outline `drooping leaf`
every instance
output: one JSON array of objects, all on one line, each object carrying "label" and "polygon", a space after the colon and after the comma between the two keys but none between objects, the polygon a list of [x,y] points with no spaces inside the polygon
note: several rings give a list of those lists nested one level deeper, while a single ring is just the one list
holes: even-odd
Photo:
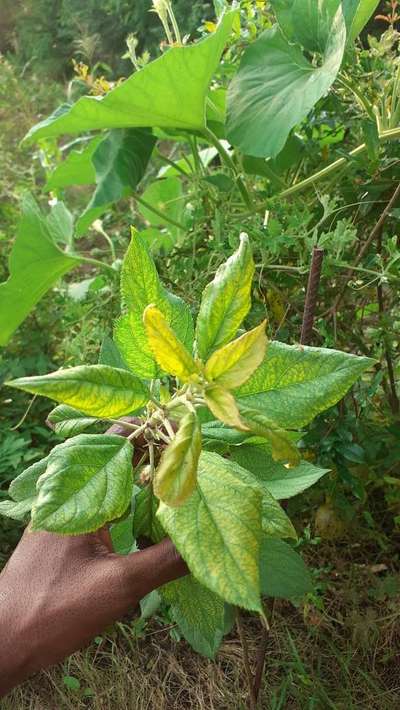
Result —
[{"label": "drooping leaf", "polygon": [[198,581],[229,602],[253,610],[260,611],[258,568],[261,533],[261,516],[262,490],[247,471],[214,453],[203,452],[200,457],[197,486],[191,497],[179,508],[172,508],[160,502],[158,516],[162,524]]},{"label": "drooping leaf", "polygon": [[83,235],[92,222],[107,210],[111,204],[125,197],[135,190],[144,175],[154,147],[156,139],[148,129],[114,129],[107,135],[97,147],[91,158],[94,166],[97,186],[90,202],[78,221],[76,226],[77,236]]},{"label": "drooping leaf", "polygon": [[119,517],[126,511],[131,499],[133,486],[132,471],[132,445],[122,437],[110,435],[88,435],[82,434],[55,447],[50,454],[46,474],[40,479],[37,499],[32,510],[32,529],[67,534],[81,534],[95,531],[108,522]]},{"label": "drooping leaf", "polygon": [[158,127],[191,130],[201,130],[205,125],[205,100],[211,79],[218,65],[223,49],[231,31],[236,11],[226,12],[220,23],[216,32],[194,44],[174,47],[165,52],[161,57],[143,67],[103,97],[85,96],[81,98],[72,106],[62,105],[54,114],[32,128],[27,136],[27,140],[58,136],[67,133],[71,134],[107,128],[144,127]]},{"label": "drooping leaf", "polygon": [[11,482],[9,489],[9,495],[14,501],[19,502],[27,500],[31,500],[35,498],[38,490],[36,488],[38,480],[46,471],[48,460],[48,456],[30,466]]},{"label": "drooping leaf", "polygon": [[262,594],[268,596],[288,599],[301,597],[308,593],[313,591],[313,585],[311,576],[300,555],[286,543],[277,539],[265,538],[261,545],[260,564],[261,588]]},{"label": "drooping leaf", "polygon": [[196,341],[198,354],[204,360],[216,350],[224,345],[232,339],[249,311],[251,304],[251,289],[254,272],[254,265],[248,236],[242,233],[238,250],[223,264],[219,268],[215,275],[214,280],[204,289],[196,326]]},{"label": "drooping leaf", "polygon": [[15,520],[22,522],[26,520],[31,509],[35,498],[27,499],[22,501],[16,502],[12,500],[6,500],[0,501],[0,514]]},{"label": "drooping leaf", "polygon": [[297,465],[300,461],[300,454],[295,444],[284,430],[277,426],[273,421],[257,410],[243,406],[239,406],[239,411],[241,419],[254,435],[265,438],[270,442],[272,449],[272,458],[276,461]]},{"label": "drooping leaf", "polygon": [[214,352],[208,360],[205,367],[205,375],[207,379],[225,388],[230,389],[236,388],[248,380],[249,378],[264,360],[267,346],[267,338],[265,332],[266,320],[259,326],[248,332]]},{"label": "drooping leaf", "polygon": [[243,466],[253,473],[265,486],[275,499],[287,499],[299,494],[317,482],[329,470],[320,468],[307,461],[302,461],[298,466],[289,469],[273,460],[269,446],[244,444],[243,446],[237,446],[231,449],[230,455],[239,465]]},{"label": "drooping leaf", "polygon": [[212,414],[225,424],[243,431],[250,429],[241,418],[235,399],[229,391],[218,385],[208,385],[205,390],[205,401]]},{"label": "drooping leaf", "polygon": [[21,378],[8,382],[8,386],[32,393],[41,395],[76,408],[85,414],[99,418],[112,418],[125,415],[141,408],[149,400],[149,394],[147,389],[141,381],[129,372],[103,365],[80,366],[64,370],[60,370],[47,375]]},{"label": "drooping leaf", "polygon": [[192,356],[182,343],[176,336],[162,312],[155,305],[151,304],[144,311],[143,318],[146,334],[149,345],[154,357],[161,369],[169,374],[177,377],[183,382],[190,382],[197,377],[199,370]]},{"label": "drooping leaf", "polygon": [[67,405],[62,404],[53,409],[48,416],[47,421],[54,429],[57,434],[65,438],[77,435],[83,432],[89,427],[97,422],[97,418],[89,417],[76,409]]},{"label": "drooping leaf", "polygon": [[99,144],[103,139],[103,135],[97,135],[88,142],[86,142],[82,150],[76,149],[71,150],[66,157],[55,169],[51,174],[44,189],[49,191],[74,185],[86,185],[95,183],[96,178],[96,174],[94,166],[92,162],[92,157]]},{"label": "drooping leaf", "polygon": [[238,72],[232,80],[228,94],[227,134],[230,142],[241,149],[247,155],[258,157],[274,157],[282,150],[292,128],[301,122],[320,98],[329,90],[340,68],[343,57],[346,39],[346,31],[342,13],[339,9],[331,26],[321,65],[314,66],[307,60],[299,46],[289,43],[278,26],[266,31],[245,50]]},{"label": "drooping leaf", "polygon": [[159,502],[154,495],[151,485],[146,485],[135,498],[135,505],[133,527],[134,537],[137,538],[143,536],[148,538],[156,543],[161,541],[166,535],[160,522],[156,515],[158,510]]},{"label": "drooping leaf", "polygon": [[154,494],[170,507],[180,506],[192,493],[196,485],[198,463],[201,450],[201,430],[196,414],[189,411],[181,421],[178,431],[172,442],[164,451],[154,479]]},{"label": "drooping leaf", "polygon": [[217,652],[223,637],[225,629],[225,605],[222,599],[198,582],[193,576],[189,575],[179,580],[170,583],[161,588],[160,592],[165,601],[171,605],[170,611],[182,634],[195,651],[209,658],[214,658]]},{"label": "drooping leaf", "polygon": [[133,230],[130,245],[124,259],[121,278],[122,302],[128,312],[117,321],[114,334],[115,340],[125,360],[133,372],[142,377],[149,379],[158,378],[160,371],[147,341],[143,320],[143,312],[148,305],[155,304],[165,317],[170,326],[188,350],[192,350],[193,336],[193,323],[190,310],[182,300],[167,291],[160,281],[152,258],[145,243],[140,234]]},{"label": "drooping leaf", "polygon": [[65,274],[80,263],[79,257],[68,255],[61,251],[53,241],[46,221],[31,197],[26,197],[23,202],[22,209],[22,217],[18,228],[16,240],[13,246],[9,261],[9,267],[10,275],[8,280],[0,284],[0,345],[5,346],[14,332],[48,290]]},{"label": "drooping leaf", "polygon": [[356,356],[335,350],[299,346],[291,346],[277,342],[270,342],[264,362],[249,380],[236,391],[236,397],[245,405],[256,408],[283,428],[297,428],[305,426],[320,413],[337,403],[360,376],[373,362],[370,358]]}]

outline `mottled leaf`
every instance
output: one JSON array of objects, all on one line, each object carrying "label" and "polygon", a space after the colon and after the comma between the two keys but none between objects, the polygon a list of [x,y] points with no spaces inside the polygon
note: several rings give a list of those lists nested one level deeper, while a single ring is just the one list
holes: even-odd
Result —
[{"label": "mottled leaf", "polygon": [[230,389],[238,387],[249,379],[249,378],[264,360],[267,346],[267,338],[265,332],[266,320],[261,325],[243,335],[214,352],[208,360],[205,367],[205,376],[209,381],[213,381],[225,388]]},{"label": "mottled leaf", "polygon": [[201,430],[196,414],[192,412],[188,412],[181,421],[178,431],[172,441],[163,453],[155,474],[154,483],[154,494],[170,507],[180,506],[193,492],[196,485],[198,461],[201,451]]},{"label": "mottled leaf", "polygon": [[248,236],[242,233],[238,250],[223,264],[219,268],[215,275],[214,280],[204,289],[196,326],[196,343],[199,356],[204,360],[213,352],[227,343],[236,335],[237,331],[250,309],[251,303],[251,289],[254,272],[254,265]]},{"label": "mottled leaf", "polygon": [[142,382],[128,371],[101,365],[80,366],[64,370],[60,370],[47,375],[21,378],[7,383],[9,386],[35,394],[41,395],[76,408],[85,414],[98,418],[119,417],[133,412],[141,408],[149,400],[149,392]]},{"label": "mottled leaf", "polygon": [[276,425],[275,422],[267,417],[259,411],[245,406],[239,406],[239,412],[242,420],[251,432],[255,435],[266,439],[270,442],[272,449],[272,458],[276,461],[297,465],[300,461],[300,454],[295,444],[291,439],[287,432]]},{"label": "mottled leaf", "polygon": [[262,491],[250,474],[240,467],[216,454],[204,452],[200,456],[197,487],[191,497],[180,507],[172,508],[160,502],[158,516],[162,524],[198,581],[227,601],[260,612],[259,583],[259,547],[261,536],[261,517]]},{"label": "mottled leaf", "polygon": [[241,418],[236,402],[233,396],[229,391],[218,385],[208,385],[205,390],[205,401],[212,414],[225,424],[243,431],[249,430],[249,428]]},{"label": "mottled leaf", "polygon": [[128,441],[122,437],[110,435],[86,435],[82,434],[55,447],[50,454],[46,474],[39,480],[38,495],[32,511],[32,529],[68,534],[81,534],[95,531],[108,522],[119,517],[126,511],[131,499],[133,486],[132,469],[132,447]]}]

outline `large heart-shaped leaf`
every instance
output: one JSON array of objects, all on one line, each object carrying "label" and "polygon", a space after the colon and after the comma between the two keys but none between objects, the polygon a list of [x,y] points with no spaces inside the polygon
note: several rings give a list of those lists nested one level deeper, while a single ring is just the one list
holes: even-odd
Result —
[{"label": "large heart-shaped leaf", "polygon": [[116,322],[114,338],[125,360],[133,372],[142,377],[149,379],[158,378],[160,371],[146,337],[143,320],[143,314],[146,307],[150,304],[155,304],[165,317],[169,325],[186,348],[191,351],[193,340],[193,323],[190,310],[182,300],[166,291],[160,280],[153,260],[146,245],[139,233],[133,231],[130,245],[126,253],[122,269],[121,288],[123,305],[128,311]]},{"label": "large heart-shaped leaf", "polygon": [[189,575],[184,578],[171,583],[161,588],[160,592],[165,601],[171,605],[170,610],[173,619],[177,623],[182,634],[195,651],[209,658],[214,658],[217,652],[223,637],[225,629],[225,605],[223,600],[211,591],[199,583],[193,576]]},{"label": "large heart-shaped leaf", "polygon": [[36,139],[107,128],[142,127],[159,127],[192,130],[202,130],[205,126],[205,101],[211,79],[218,65],[223,49],[231,31],[236,11],[230,11],[225,14],[220,22],[216,32],[195,44],[170,48],[159,58],[137,71],[103,97],[85,96],[79,99],[73,106],[63,105],[50,117],[33,127],[28,134],[27,139]]},{"label": "large heart-shaped leaf", "polygon": [[8,385],[34,394],[38,394],[71,406],[90,416],[101,418],[117,417],[125,415],[141,408],[149,400],[149,392],[142,382],[128,371],[110,367],[105,365],[96,365],[92,366],[80,366],[65,370],[61,370],[42,376],[20,378],[7,383]]},{"label": "large heart-shaped leaf", "polygon": [[82,534],[97,530],[107,522],[119,517],[126,511],[131,499],[133,486],[132,473],[132,447],[128,441],[122,437],[109,435],[86,435],[82,434],[55,447],[49,457],[46,473],[38,482],[38,496],[32,510],[32,529],[67,534]]},{"label": "large heart-shaped leaf", "polygon": [[228,96],[227,134],[229,141],[248,155],[259,157],[274,157],[282,150],[292,128],[304,119],[315,104],[330,88],[339,70],[343,57],[347,33],[340,8],[329,31],[322,63],[318,65],[311,65],[298,45],[290,44],[278,26],[264,32],[244,53],[239,70],[230,85]]},{"label": "large heart-shaped leaf", "polygon": [[23,213],[18,229],[16,240],[13,246],[9,261],[10,278],[0,285],[0,345],[6,345],[11,336],[46,292],[65,274],[80,263],[79,257],[69,255],[61,251],[54,242],[47,222],[31,197],[24,198],[22,209]]},{"label": "large heart-shaped leaf", "polygon": [[290,346],[276,341],[269,344],[264,362],[247,382],[236,391],[236,396],[244,403],[259,410],[283,428],[296,428],[305,426],[321,412],[337,403],[365,370],[374,363],[371,359],[333,350],[300,346]]},{"label": "large heart-shaped leaf", "polygon": [[236,464],[210,452],[203,452],[200,458],[197,488],[189,499],[179,508],[173,508],[161,503],[157,514],[163,526],[186,561],[196,579],[228,602],[260,612],[259,581],[258,565],[261,534],[262,490],[251,475]]},{"label": "large heart-shaped leaf", "polygon": [[100,216],[112,203],[125,197],[135,190],[145,173],[156,139],[150,131],[145,129],[116,129],[111,131],[97,147],[91,158],[95,171],[97,187],[89,204],[77,222],[76,231],[78,236],[83,234],[94,220]]}]

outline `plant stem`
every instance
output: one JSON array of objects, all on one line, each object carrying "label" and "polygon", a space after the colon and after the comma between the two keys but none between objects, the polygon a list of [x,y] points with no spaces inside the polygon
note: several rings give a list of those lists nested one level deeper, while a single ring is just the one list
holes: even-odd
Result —
[{"label": "plant stem", "polygon": [[355,86],[352,80],[348,78],[345,78],[343,74],[340,74],[338,78],[338,82],[342,84],[346,88],[353,93],[360,105],[365,111],[370,119],[375,123],[375,117],[372,106],[368,101],[363,95],[361,91],[359,91],[357,86]]},{"label": "plant stem", "polygon": [[251,710],[256,710],[257,706],[257,701],[254,690],[254,678],[250,666],[248,646],[243,627],[241,617],[240,610],[237,606],[235,610],[236,620],[236,624],[243,652],[243,660],[249,691],[249,703]]},{"label": "plant stem", "polygon": [[135,200],[141,204],[147,209],[152,212],[159,217],[166,223],[168,223],[176,227],[181,230],[186,231],[186,227],[182,224],[176,221],[172,218],[146,201],[136,193],[132,193]]},{"label": "plant stem", "polygon": [[112,272],[114,276],[118,273],[116,271],[113,267],[106,263],[96,259],[82,256],[83,255],[75,254],[76,258],[80,260],[81,262],[90,264],[99,268],[101,268],[105,269],[109,272]]},{"label": "plant stem", "polygon": [[210,129],[206,128],[203,131],[206,138],[213,144],[220,156],[221,160],[232,173],[233,173],[238,189],[245,204],[248,208],[252,208],[252,201],[245,185],[237,170],[235,165],[231,157],[224,147],[215,135]]},{"label": "plant stem", "polygon": [[310,269],[304,310],[302,326],[300,342],[303,345],[307,345],[311,342],[312,333],[315,317],[315,313],[321,274],[324,254],[324,250],[318,247],[314,247],[312,255],[312,260]]},{"label": "plant stem", "polygon": [[182,45],[182,41],[180,31],[171,3],[168,3],[167,8],[168,14],[171,21],[177,44]]}]

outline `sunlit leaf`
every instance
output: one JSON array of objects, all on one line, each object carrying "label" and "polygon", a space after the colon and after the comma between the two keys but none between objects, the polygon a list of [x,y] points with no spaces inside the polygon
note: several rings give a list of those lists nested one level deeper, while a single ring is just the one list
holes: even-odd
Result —
[{"label": "sunlit leaf", "polygon": [[47,375],[21,378],[6,383],[10,386],[34,394],[38,394],[71,406],[90,416],[101,418],[116,417],[128,414],[141,408],[149,399],[148,391],[141,381],[129,372],[103,365],[81,366],[64,370],[60,370]]},{"label": "sunlit leaf", "polygon": [[300,461],[300,454],[294,443],[285,431],[278,426],[273,421],[257,410],[243,406],[239,406],[239,411],[241,419],[254,435],[265,438],[270,442],[272,449],[272,458],[276,461],[297,465]]},{"label": "sunlit leaf", "polygon": [[196,339],[198,354],[204,360],[216,350],[224,345],[232,339],[249,311],[251,304],[251,289],[254,272],[254,265],[248,235],[242,234],[238,250],[223,264],[219,268],[215,275],[214,280],[204,289],[196,326]]},{"label": "sunlit leaf", "polygon": [[48,416],[47,421],[54,429],[57,434],[65,438],[77,435],[83,432],[90,426],[96,423],[97,419],[86,415],[70,406],[62,404],[53,409]]},{"label": "sunlit leaf", "polygon": [[243,431],[249,430],[249,428],[241,418],[235,399],[229,391],[218,385],[208,385],[205,390],[205,401],[212,414],[225,424]]},{"label": "sunlit leaf", "polygon": [[267,338],[265,332],[266,320],[260,326],[248,332],[214,352],[206,363],[205,370],[205,375],[208,380],[213,381],[225,388],[232,389],[239,386],[248,380],[264,359],[267,346]]},{"label": "sunlit leaf", "polygon": [[260,411],[283,428],[296,428],[305,426],[323,411],[336,404],[366,369],[373,364],[373,360],[365,357],[360,357],[334,350],[301,346],[291,346],[277,342],[270,342],[264,362],[249,380],[236,391],[236,397],[242,403]]},{"label": "sunlit leaf", "polygon": [[27,140],[58,136],[67,133],[71,134],[107,128],[148,127],[158,127],[191,130],[201,130],[205,125],[205,100],[211,79],[219,63],[221,55],[232,28],[233,21],[237,13],[232,11],[226,13],[219,23],[217,31],[197,43],[185,46],[176,46],[169,49],[159,58],[135,72],[103,97],[95,96],[84,96],[73,105],[64,104],[52,115],[32,128],[27,136]]},{"label": "sunlit leaf", "polygon": [[182,343],[178,339],[162,313],[156,306],[151,304],[144,311],[143,318],[148,342],[155,359],[163,371],[177,377],[184,382],[188,382],[196,378],[198,372],[198,368],[192,356]]},{"label": "sunlit leaf", "polygon": [[199,422],[195,413],[189,412],[181,421],[175,437],[163,452],[160,463],[157,468],[154,480],[154,494],[165,503],[172,507],[180,505],[192,494],[196,485],[198,461],[201,451],[201,434]]}]

